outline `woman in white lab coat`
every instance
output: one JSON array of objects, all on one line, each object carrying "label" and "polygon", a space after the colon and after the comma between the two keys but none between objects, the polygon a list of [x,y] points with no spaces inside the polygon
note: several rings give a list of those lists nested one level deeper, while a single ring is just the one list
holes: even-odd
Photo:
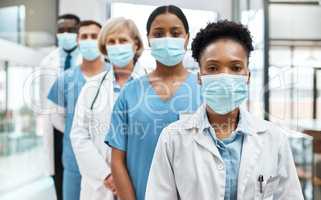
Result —
[{"label": "woman in white lab coat", "polygon": [[137,28],[133,21],[123,18],[115,18],[108,21],[103,27],[98,40],[99,49],[106,57],[112,66],[110,70],[97,75],[89,80],[83,88],[78,99],[71,134],[71,140],[73,148],[82,177],[81,192],[81,200],[112,200],[116,194],[116,191],[111,174],[110,166],[111,154],[110,148],[104,144],[105,135],[109,127],[110,118],[114,103],[122,87],[129,81],[145,74],[145,70],[136,64],[137,59],[139,58],[143,50],[143,44]]},{"label": "woman in white lab coat", "polygon": [[254,199],[285,200],[303,200],[302,192],[295,167],[286,132],[269,122],[254,117],[240,105],[248,98],[248,87],[250,76],[248,65],[250,53],[253,49],[251,36],[247,28],[237,23],[226,21],[220,21],[209,25],[198,33],[192,44],[193,57],[197,60],[200,66],[200,81],[202,89],[202,95],[205,102],[195,114],[187,114],[178,121],[165,128],[160,137],[154,156],[149,176],[145,200],[193,200],[197,199],[206,200],[250,200]]}]

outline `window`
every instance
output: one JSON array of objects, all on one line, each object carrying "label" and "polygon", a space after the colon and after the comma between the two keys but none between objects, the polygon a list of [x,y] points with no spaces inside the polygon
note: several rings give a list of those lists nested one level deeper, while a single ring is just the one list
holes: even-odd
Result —
[{"label": "window", "polygon": [[17,6],[15,6],[0,8],[0,38],[8,40],[14,42],[22,44],[24,44],[24,39],[23,34],[25,27],[24,28],[25,20],[25,6],[21,5]]}]

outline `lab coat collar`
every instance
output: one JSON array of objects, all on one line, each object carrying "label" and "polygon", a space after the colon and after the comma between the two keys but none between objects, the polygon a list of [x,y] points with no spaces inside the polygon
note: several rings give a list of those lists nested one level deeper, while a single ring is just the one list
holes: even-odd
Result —
[{"label": "lab coat collar", "polygon": [[[240,123],[238,126],[240,130],[246,132],[243,143],[242,153],[239,173],[238,182],[238,195],[239,199],[243,197],[246,185],[250,176],[254,171],[255,166],[262,151],[263,141],[260,139],[259,134],[265,133],[268,128],[266,124],[263,120],[256,119],[249,113],[244,109],[240,108],[240,112],[241,118]],[[200,145],[206,149],[211,153],[222,163],[224,163],[218,150],[210,138],[206,135],[208,132],[203,130],[209,126],[208,121],[206,124],[206,104],[203,104],[191,117],[187,119],[188,121],[184,122],[185,129],[195,129],[196,134],[194,136],[194,140]]]},{"label": "lab coat collar", "polygon": [[[142,76],[147,74],[146,70],[145,72],[144,70],[138,62],[137,61],[132,72],[129,78],[129,80],[132,80],[137,79]],[[110,70],[112,73],[113,77],[113,81],[117,81],[115,79],[114,69],[112,65],[111,64],[111,68]]]},{"label": "lab coat collar", "polygon": [[[254,118],[250,113],[243,108],[240,108],[240,120],[238,126],[236,130],[251,135],[258,133],[265,132],[267,129],[266,125],[263,122],[263,120],[259,120]],[[208,122],[206,111],[206,105],[204,102],[199,108],[192,116],[186,120],[189,120],[185,123],[185,126],[184,126],[186,130],[196,128],[199,130],[203,130],[207,128],[209,128],[210,124]]]}]

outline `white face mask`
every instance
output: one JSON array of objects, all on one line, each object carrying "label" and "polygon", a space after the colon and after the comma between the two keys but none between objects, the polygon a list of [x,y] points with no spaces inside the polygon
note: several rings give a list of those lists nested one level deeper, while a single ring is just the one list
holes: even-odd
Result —
[{"label": "white face mask", "polygon": [[202,94],[203,98],[208,106],[215,112],[222,115],[226,114],[232,111],[240,106],[248,97],[248,91],[247,76],[242,75],[220,74],[215,75],[207,75],[201,76],[202,86],[201,85],[202,90]]},{"label": "white face mask", "polygon": [[77,46],[77,34],[75,33],[70,33],[66,32],[64,33],[59,33],[57,34],[58,46],[64,49],[65,50],[70,50]]},{"label": "white face mask", "polygon": [[154,38],[150,39],[151,51],[152,56],[159,62],[168,67],[171,67],[176,65],[182,61],[185,55],[186,50],[185,49],[185,39],[183,38],[163,37],[165,38]]},{"label": "white face mask", "polygon": [[123,68],[127,66],[133,59],[135,55],[133,50],[133,46],[132,43],[128,43],[126,44],[110,45],[106,45],[106,49],[109,61],[116,67]]},{"label": "white face mask", "polygon": [[97,43],[97,40],[91,40],[87,39],[89,40],[80,40],[79,45],[79,50],[82,55],[84,59],[91,61],[95,60],[96,59],[100,56],[100,54]]}]

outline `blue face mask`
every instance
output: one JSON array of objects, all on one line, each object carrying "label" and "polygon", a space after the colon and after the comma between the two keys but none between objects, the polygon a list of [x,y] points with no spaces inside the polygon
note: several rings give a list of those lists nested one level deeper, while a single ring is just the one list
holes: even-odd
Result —
[{"label": "blue face mask", "polygon": [[106,45],[106,48],[108,56],[109,61],[116,67],[123,68],[127,66],[133,59],[134,57],[133,45],[130,43],[126,44],[114,45]]},{"label": "blue face mask", "polygon": [[100,54],[97,43],[97,40],[92,40],[88,39],[86,40],[80,40],[79,43],[79,50],[84,59],[87,60],[92,61],[96,59],[100,56]]},{"label": "blue face mask", "polygon": [[180,63],[183,59],[186,51],[185,48],[185,39],[183,38],[179,38],[166,37],[162,38],[156,38],[150,39],[151,51],[152,56],[159,62],[168,67],[171,67],[176,65]]},{"label": "blue face mask", "polygon": [[208,106],[215,112],[222,115],[226,114],[232,111],[240,106],[248,97],[248,91],[247,76],[241,75],[219,74],[215,75],[207,75],[201,76],[202,86],[202,94],[203,98]]},{"label": "blue face mask", "polygon": [[70,50],[77,46],[77,35],[76,33],[72,33],[64,32],[66,33],[61,33],[57,34],[58,45],[59,47],[64,49],[65,50]]}]

